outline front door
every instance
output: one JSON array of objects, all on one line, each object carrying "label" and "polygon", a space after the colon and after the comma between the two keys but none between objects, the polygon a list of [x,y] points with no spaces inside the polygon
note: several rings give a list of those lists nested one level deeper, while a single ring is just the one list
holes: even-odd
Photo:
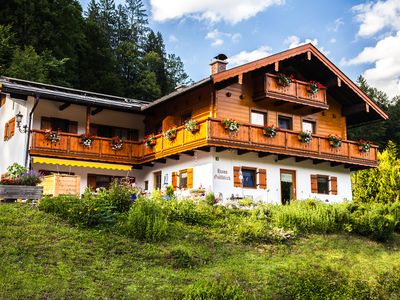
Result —
[{"label": "front door", "polygon": [[283,205],[288,204],[293,200],[296,199],[296,172],[293,170],[284,170],[282,169],[280,173],[281,191],[281,202]]}]

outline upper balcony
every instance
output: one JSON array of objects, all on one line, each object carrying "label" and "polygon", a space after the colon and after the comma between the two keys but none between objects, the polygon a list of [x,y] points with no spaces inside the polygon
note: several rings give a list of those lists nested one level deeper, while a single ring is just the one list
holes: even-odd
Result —
[{"label": "upper balcony", "polygon": [[61,139],[56,144],[46,140],[45,131],[33,130],[32,135],[31,155],[109,162],[133,165],[145,164],[155,161],[163,162],[167,157],[177,159],[180,153],[193,154],[192,150],[199,148],[207,150],[211,145],[220,149],[229,148],[238,149],[238,154],[243,154],[250,151],[257,152],[260,158],[272,154],[278,155],[278,159],[285,159],[294,156],[298,162],[303,160],[312,159],[314,163],[329,162],[333,165],[344,164],[350,166],[358,166],[373,167],[377,165],[377,146],[372,146],[369,152],[363,152],[359,150],[358,143],[353,141],[342,141],[342,145],[337,148],[331,147],[328,136],[314,135],[310,143],[303,143],[299,140],[297,132],[285,130],[278,131],[276,136],[272,138],[266,137],[263,133],[263,127],[249,124],[242,124],[239,131],[235,133],[228,132],[222,125],[221,120],[213,119],[206,119],[199,122],[199,130],[195,133],[188,132],[183,126],[177,127],[176,138],[172,140],[165,139],[161,134],[155,136],[155,145],[147,148],[143,142],[137,142],[125,141],[121,150],[113,151],[110,144],[111,139],[96,137],[91,147],[84,147],[80,142],[80,135],[65,133],[60,133]]},{"label": "upper balcony", "polygon": [[313,113],[321,110],[325,110],[329,108],[327,103],[326,88],[320,88],[315,94],[310,92],[310,83],[298,80],[293,80],[289,85],[285,86],[279,84],[277,75],[270,74],[266,73],[265,76],[262,76],[255,79],[254,86],[253,101],[269,100],[273,101],[274,105],[277,106],[286,105],[296,109],[296,113],[304,114]]}]

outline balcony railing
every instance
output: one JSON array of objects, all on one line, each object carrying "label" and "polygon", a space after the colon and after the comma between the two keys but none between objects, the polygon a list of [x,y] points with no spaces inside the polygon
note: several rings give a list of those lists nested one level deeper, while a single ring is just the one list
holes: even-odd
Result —
[{"label": "balcony railing", "polygon": [[299,140],[297,132],[282,130],[278,131],[276,136],[272,138],[266,137],[263,133],[263,127],[254,125],[244,124],[240,125],[240,130],[236,133],[230,133],[224,129],[219,120],[212,119],[210,121],[210,132],[208,138],[210,144],[217,146],[219,145],[228,147],[239,148],[247,150],[293,156],[297,156],[315,159],[340,162],[344,163],[369,166],[375,166],[377,161],[377,146],[373,145],[369,152],[361,152],[357,142],[344,140],[340,148],[335,148],[330,145],[328,137],[314,134],[310,143],[303,143]]},{"label": "balcony railing", "polygon": [[326,94],[326,89],[324,88],[319,89],[317,93],[315,94],[309,92],[309,84],[310,83],[298,80],[294,80],[290,85],[285,87],[278,84],[277,81],[277,76],[272,74],[265,74],[265,76],[255,87],[255,91],[253,99],[258,100],[269,98],[275,99],[279,101],[284,101],[307,105],[324,109],[328,109]]},{"label": "balcony railing", "polygon": [[80,135],[65,133],[60,133],[61,139],[56,144],[47,140],[43,130],[32,130],[31,155],[45,156],[121,163],[126,164],[141,164],[206,146],[214,146],[239,149],[264,153],[278,154],[288,156],[301,157],[324,161],[332,161],[352,165],[373,166],[377,165],[377,146],[372,146],[369,152],[361,152],[356,142],[344,140],[340,148],[333,148],[330,144],[327,136],[314,135],[311,143],[302,143],[298,138],[298,132],[280,130],[274,138],[265,137],[262,126],[242,124],[239,131],[235,133],[230,133],[223,128],[221,120],[213,119],[206,119],[199,122],[199,130],[195,133],[188,132],[183,126],[177,127],[176,138],[170,141],[164,138],[162,134],[156,135],[156,144],[152,147],[146,147],[143,141],[139,142],[125,141],[122,150],[113,151],[110,144],[111,139],[96,137],[91,147],[84,147],[80,142]]}]

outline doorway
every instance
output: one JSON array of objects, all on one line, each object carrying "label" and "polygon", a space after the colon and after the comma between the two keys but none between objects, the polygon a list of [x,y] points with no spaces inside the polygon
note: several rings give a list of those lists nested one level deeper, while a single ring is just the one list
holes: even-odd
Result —
[{"label": "doorway", "polygon": [[296,200],[296,171],[293,170],[289,170],[281,169],[280,175],[281,189],[281,202],[283,205],[290,204],[292,200]]}]

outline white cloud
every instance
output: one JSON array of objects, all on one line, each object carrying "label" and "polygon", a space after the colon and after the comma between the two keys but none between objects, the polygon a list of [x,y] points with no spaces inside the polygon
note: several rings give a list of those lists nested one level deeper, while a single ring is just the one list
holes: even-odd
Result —
[{"label": "white cloud", "polygon": [[310,43],[314,45],[316,48],[317,46],[319,50],[326,55],[330,55],[330,51],[329,50],[325,50],[324,47],[318,47],[318,40],[317,38],[311,39],[306,39],[303,41],[301,41],[299,37],[294,35],[287,37],[284,42],[288,47],[290,49],[303,45]]},{"label": "white cloud", "polygon": [[360,4],[352,7],[352,11],[356,13],[355,19],[360,25],[359,30],[357,35],[363,37],[370,37],[377,33],[385,28],[392,30],[400,30],[400,0],[388,0],[386,1],[368,2],[364,4]]},{"label": "white cloud", "polygon": [[334,21],[333,25],[328,27],[328,30],[334,32],[338,32],[340,28],[340,27],[344,25],[344,23],[342,19],[343,18],[338,18]]},{"label": "white cloud", "polygon": [[363,75],[367,80],[369,84],[381,90],[383,90],[390,96],[400,95],[400,30],[397,34],[386,37],[377,42],[374,47],[366,47],[355,57],[349,60],[342,59],[341,64],[346,65],[353,65],[372,64],[373,67],[368,68],[364,71]]},{"label": "white cloud", "polygon": [[202,20],[206,20],[214,23],[222,20],[228,23],[234,24],[252,17],[271,6],[284,4],[285,0],[200,0],[150,0],[152,14],[153,20],[161,22],[181,18],[187,16]]},{"label": "white cloud", "polygon": [[169,37],[169,42],[172,43],[178,43],[179,41],[179,40],[175,35],[171,34]]},{"label": "white cloud", "polygon": [[262,58],[271,55],[271,48],[267,46],[262,46],[252,51],[242,51],[239,53],[228,58],[229,66],[231,67],[240,65]]},{"label": "white cloud", "polygon": [[337,42],[338,41],[334,38],[331,38],[330,40],[330,44],[331,42],[332,44]]},{"label": "white cloud", "polygon": [[237,43],[241,38],[241,34],[239,33],[232,33],[234,34],[229,33],[221,32],[217,29],[211,30],[213,31],[208,32],[205,38],[212,41],[211,46],[215,47],[223,45],[225,41],[226,40],[223,39],[228,38],[232,40],[232,42]]}]

